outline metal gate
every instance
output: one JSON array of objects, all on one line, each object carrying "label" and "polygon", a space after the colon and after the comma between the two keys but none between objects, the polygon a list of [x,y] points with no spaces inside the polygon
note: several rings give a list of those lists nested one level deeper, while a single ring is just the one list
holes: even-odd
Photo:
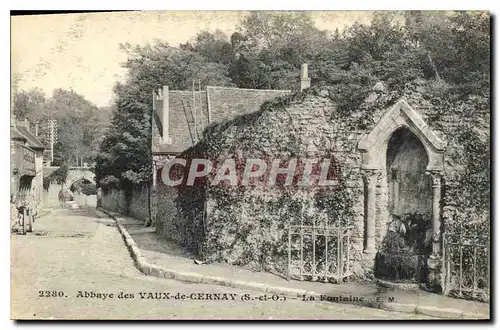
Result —
[{"label": "metal gate", "polygon": [[331,282],[340,283],[349,278],[352,274],[350,268],[350,243],[351,227],[329,226],[325,225],[321,226],[316,226],[313,220],[312,225],[306,225],[302,223],[299,225],[288,225],[288,279],[296,279],[301,280]]},{"label": "metal gate", "polygon": [[[443,242],[444,250],[443,257],[444,263],[443,290],[443,294],[461,298],[479,300],[488,302],[490,298],[490,254],[489,235],[483,235],[478,233],[479,228],[477,225],[468,230],[461,227],[458,233],[445,233],[443,236]],[[470,233],[464,236],[464,232]]]}]

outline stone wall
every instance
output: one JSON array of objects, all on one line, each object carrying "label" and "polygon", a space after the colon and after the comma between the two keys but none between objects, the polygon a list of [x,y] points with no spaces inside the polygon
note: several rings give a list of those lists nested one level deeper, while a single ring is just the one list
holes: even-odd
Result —
[{"label": "stone wall", "polygon": [[147,187],[136,187],[131,193],[121,189],[110,189],[102,192],[102,198],[101,207],[105,209],[121,213],[135,218],[140,220],[147,221],[149,218],[149,192]]},{"label": "stone wall", "polygon": [[158,182],[157,188],[152,197],[152,209],[156,231],[159,234],[168,240],[183,246],[189,246],[189,241],[187,231],[186,233],[187,224],[186,220],[179,211],[176,204],[178,195],[176,189],[170,188],[160,182]]},{"label": "stone wall", "polygon": [[49,188],[43,190],[43,195],[42,202],[44,207],[49,208],[56,208],[61,207],[61,204],[59,200],[59,193],[61,190],[61,185],[54,182],[52,182],[49,186]]},{"label": "stone wall", "polygon": [[[244,160],[250,158],[314,158],[318,156],[331,158],[339,168],[340,185],[334,188],[287,189],[258,185],[250,189],[238,187],[201,185],[194,188],[168,189],[159,182],[152,198],[152,208],[157,230],[160,234],[199,253],[208,262],[224,262],[259,270],[263,269],[285,273],[287,264],[287,225],[301,220],[305,224],[324,224],[351,228],[350,263],[355,274],[361,277],[370,276],[373,270],[374,254],[365,253],[367,232],[367,213],[374,214],[375,234],[375,250],[379,251],[388,232],[391,221],[391,194],[387,168],[382,168],[380,174],[369,180],[362,168],[363,162],[358,143],[373,130],[383,117],[402,97],[438,138],[448,143],[444,153],[444,169],[441,188],[441,232],[449,232],[458,225],[474,224],[489,233],[489,213],[484,209],[480,212],[463,206],[459,201],[468,198],[474,188],[472,183],[465,187],[461,184],[467,168],[467,154],[461,134],[472,127],[482,140],[489,140],[489,104],[479,104],[475,99],[458,101],[450,105],[428,97],[426,89],[410,87],[400,93],[386,91],[382,83],[378,83],[363,104],[349,113],[342,113],[331,100],[328,89],[311,89],[306,93],[267,102],[258,112],[250,113],[244,109],[245,90],[241,91],[241,101],[236,96],[240,91],[229,88],[208,88],[209,97],[220,101],[209,104],[214,118],[223,109],[234,111],[235,118],[209,127],[198,144],[178,157],[188,159],[194,157],[227,158]],[[399,211],[432,209],[427,197],[432,192],[410,191]],[[375,201],[373,206],[366,206],[367,184],[374,185]],[[411,169],[414,164],[406,162],[404,152],[394,164]],[[415,183],[416,177],[407,177],[407,186]],[[417,176],[425,175],[421,165]],[[386,147],[377,151],[387,154]],[[418,196],[424,196],[427,201],[420,200]],[[420,183],[430,184],[425,178]]]},{"label": "stone wall", "polygon": [[150,218],[149,211],[149,192],[148,187],[141,187],[133,190],[128,207],[128,214],[133,217],[141,220],[146,221]]},{"label": "stone wall", "polygon": [[[202,243],[198,252],[206,257],[207,261],[216,261],[262,269],[272,269],[283,273],[286,263],[286,225],[300,217],[306,217],[305,222],[324,217],[332,225],[350,226],[352,235],[350,249],[351,264],[355,273],[361,276],[371,274],[375,255],[362,253],[366,247],[366,183],[363,179],[362,160],[358,144],[377,124],[393,105],[403,96],[407,102],[422,118],[439,138],[449,142],[445,154],[445,167],[442,203],[444,230],[458,218],[456,214],[458,206],[454,205],[452,192],[457,190],[457,179],[463,171],[460,162],[462,157],[460,141],[455,138],[464,125],[482,126],[475,117],[462,119],[460,115],[449,116],[440,112],[439,107],[428,100],[419,91],[407,90],[401,95],[387,92],[382,88],[377,88],[359,109],[347,115],[337,111],[326,90],[311,90],[307,93],[269,102],[257,113],[240,116],[229,122],[217,125],[206,132],[206,138],[181,158],[203,155],[223,159],[312,157],[319,155],[335,159],[335,163],[340,166],[341,185],[335,189],[325,190],[281,190],[264,186],[245,189],[228,186],[199,186],[198,191],[207,190],[204,199],[188,189],[180,193],[176,200],[177,209],[187,221],[184,231],[188,226],[192,237],[199,237]],[[375,225],[375,249],[379,250],[388,230],[390,219],[388,207],[389,193],[387,171],[383,170],[375,179],[374,221]],[[406,200],[405,208],[410,210],[430,207],[426,202]],[[481,110],[471,105],[467,110],[480,114],[481,120],[485,120],[487,108]],[[465,212],[473,219],[477,219],[477,215]],[[378,152],[388,153],[385,149]]]},{"label": "stone wall", "polygon": [[95,195],[86,195],[79,192],[76,192],[72,195],[74,196],[74,200],[79,206],[84,207],[91,207],[95,208],[97,205],[97,196]]},{"label": "stone wall", "polygon": [[[465,172],[467,166],[466,162],[468,154],[464,147],[464,143],[461,136],[464,131],[475,131],[485,142],[489,141],[490,117],[490,105],[472,97],[466,100],[460,100],[454,103],[444,103],[440,104],[441,100],[427,100],[422,92],[411,92],[406,95],[409,104],[421,113],[428,125],[443,140],[448,142],[444,156],[444,171],[442,181],[442,209],[443,231],[456,226],[457,222],[480,223],[488,221],[485,226],[485,232],[489,230],[489,210],[483,210],[482,214],[475,213],[476,210],[465,210],[460,203],[460,199],[471,199],[467,196],[474,186],[461,186],[461,177]],[[484,164],[476,164],[481,167]]]},{"label": "stone wall", "polygon": [[128,210],[128,206],[126,200],[125,191],[116,189],[112,189],[105,191],[103,191],[102,196],[101,204],[102,208],[124,214],[127,214]]},{"label": "stone wall", "polygon": [[[285,273],[287,254],[287,226],[290,221],[297,222],[302,215],[305,225],[315,219],[320,226],[320,219],[326,225],[344,228],[351,227],[350,262],[355,273],[361,274],[363,242],[363,214],[362,193],[363,183],[360,173],[360,155],[355,152],[358,134],[342,129],[343,122],[336,123],[338,127],[331,125],[329,119],[336,107],[328,97],[312,95],[290,101],[286,98],[267,103],[259,113],[241,116],[232,121],[219,132],[210,136],[210,143],[197,145],[197,152],[214,157],[245,159],[266,157],[286,159],[296,158],[331,158],[336,165],[342,165],[338,174],[341,184],[335,187],[300,189],[284,189],[262,185],[247,189],[228,186],[207,186],[207,197],[196,200],[191,192],[184,192],[178,200],[181,210],[183,204],[191,206],[183,209],[198,210],[193,213],[184,211],[183,215],[194,227],[198,226],[200,232],[193,234],[204,240],[199,253],[205,255],[208,261],[216,261],[245,266],[255,269],[267,269]],[[200,210],[206,202],[206,218]]]}]

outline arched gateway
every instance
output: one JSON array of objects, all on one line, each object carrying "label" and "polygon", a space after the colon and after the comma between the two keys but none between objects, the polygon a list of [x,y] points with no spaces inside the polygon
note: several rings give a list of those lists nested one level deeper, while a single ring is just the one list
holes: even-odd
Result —
[{"label": "arched gateway", "polygon": [[432,242],[432,249],[427,264],[431,275],[439,268],[441,253],[441,182],[444,171],[443,156],[446,146],[446,142],[441,140],[427,125],[417,111],[410,107],[405,100],[401,99],[383,116],[379,122],[368,135],[364,136],[358,144],[358,148],[362,154],[362,171],[365,184],[365,243],[364,252],[367,260],[373,260],[387,232],[391,230],[390,224],[394,217],[402,217],[406,214],[428,214],[430,222],[427,231]]}]

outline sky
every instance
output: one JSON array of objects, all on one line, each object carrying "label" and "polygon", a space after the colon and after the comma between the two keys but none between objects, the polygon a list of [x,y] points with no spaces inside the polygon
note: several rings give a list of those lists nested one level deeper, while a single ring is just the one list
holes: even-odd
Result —
[{"label": "sky", "polygon": [[[237,25],[249,12],[242,11],[139,11],[132,12],[97,13],[17,16],[11,18],[11,53],[12,73],[19,78],[18,88],[26,90],[37,87],[43,90],[48,97],[55,88],[72,89],[98,106],[108,106],[113,98],[113,87],[116,82],[125,79],[126,71],[119,66],[126,60],[126,55],[119,48],[120,43],[125,43],[145,45],[157,39],[163,40],[174,46],[186,42],[203,30],[214,31],[218,29],[231,36]],[[371,18],[371,12],[355,11],[315,11],[310,13],[318,28],[333,31],[338,27],[340,31],[346,26],[357,22],[368,23]]]}]

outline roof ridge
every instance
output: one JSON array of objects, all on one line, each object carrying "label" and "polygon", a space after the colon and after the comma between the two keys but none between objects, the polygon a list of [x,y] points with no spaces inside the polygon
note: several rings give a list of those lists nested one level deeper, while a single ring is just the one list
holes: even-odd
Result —
[{"label": "roof ridge", "polygon": [[[169,90],[169,93],[176,92],[189,93],[193,93],[193,92],[192,90]],[[204,93],[207,91],[205,90],[197,90],[193,91],[196,93]]]},{"label": "roof ridge", "polygon": [[253,89],[236,87],[220,86],[206,86],[207,90],[208,88],[217,89],[231,89],[235,90],[252,91],[257,91],[261,92],[263,91],[282,92],[291,92],[291,90],[279,89]]},{"label": "roof ridge", "polygon": [[30,145],[30,147],[40,149],[44,149],[46,148],[44,144],[31,132],[30,132],[28,128],[21,126],[16,126],[17,130],[25,137]]}]

